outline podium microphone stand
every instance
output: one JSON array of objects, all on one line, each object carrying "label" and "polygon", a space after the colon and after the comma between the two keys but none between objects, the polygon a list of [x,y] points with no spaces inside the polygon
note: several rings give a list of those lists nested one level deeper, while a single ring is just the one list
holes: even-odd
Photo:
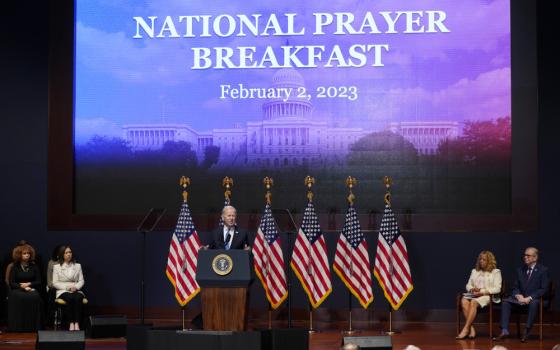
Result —
[{"label": "podium microphone stand", "polygon": [[153,231],[167,210],[164,208],[151,208],[140,223],[137,228],[137,232],[140,232],[142,235],[141,258],[141,273],[140,306],[140,324],[144,325],[145,321],[145,274],[146,234]]},{"label": "podium microphone stand", "polygon": [[[292,235],[294,232],[297,236],[299,229],[295,222],[291,213],[289,209],[272,209],[272,214],[282,214],[288,217],[288,225],[290,229],[286,231],[288,238],[287,247],[288,245],[288,251],[293,251],[293,246],[296,242],[292,240]],[[292,318],[291,311],[292,307],[291,302],[291,298],[292,272],[290,266],[291,257],[288,257],[287,262],[287,275],[288,295],[287,299],[288,317],[288,328],[292,328]]]}]

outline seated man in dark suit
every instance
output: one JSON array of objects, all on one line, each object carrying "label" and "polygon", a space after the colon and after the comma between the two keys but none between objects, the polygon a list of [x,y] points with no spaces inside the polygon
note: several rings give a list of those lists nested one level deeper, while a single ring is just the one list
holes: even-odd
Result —
[{"label": "seated man in dark suit", "polygon": [[512,308],[515,309],[526,309],[528,313],[525,330],[521,338],[521,342],[526,342],[531,328],[537,315],[539,309],[540,297],[545,294],[549,285],[549,281],[548,268],[538,263],[538,248],[530,247],[525,250],[524,257],[525,266],[518,268],[516,274],[516,279],[514,283],[511,297],[507,298],[502,301],[501,321],[501,334],[493,339],[496,340],[501,340],[509,336],[508,326]]},{"label": "seated man in dark suit", "polygon": [[236,209],[232,206],[225,206],[222,211],[222,216],[223,227],[219,227],[212,231],[212,241],[209,245],[209,249],[242,249],[249,250],[249,239],[247,231],[238,228],[236,224]]}]

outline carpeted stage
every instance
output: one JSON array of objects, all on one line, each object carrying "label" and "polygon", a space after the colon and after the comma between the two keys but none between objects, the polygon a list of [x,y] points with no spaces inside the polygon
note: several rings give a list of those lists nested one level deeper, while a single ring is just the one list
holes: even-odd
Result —
[{"label": "carpeted stage", "polygon": [[[147,331],[143,338],[138,338],[139,326],[130,325],[129,330],[129,342],[124,338],[85,339],[85,350],[125,350],[202,349],[206,350],[217,349],[272,349],[273,347],[259,347],[262,337],[260,332],[254,330],[244,334],[228,334],[227,332],[208,336],[195,332],[195,334],[174,330],[169,327],[160,327],[156,325],[155,329]],[[486,329],[483,324],[476,325],[479,333],[475,340],[455,341],[455,323],[408,323],[394,325],[402,332],[391,336],[392,348],[400,350],[410,344],[416,345],[423,349],[465,349],[490,349],[494,344],[487,336]],[[524,344],[514,337],[500,343],[510,350],[523,349],[543,349],[550,350],[555,344],[560,343],[560,330],[558,326],[545,325],[543,342],[539,341],[535,333],[528,343]],[[330,329],[309,335],[309,342],[308,349],[313,350],[338,350],[341,346],[344,335],[338,330]],[[8,349],[19,350],[35,349],[37,335],[33,333],[2,333],[0,337],[0,350]],[[362,337],[380,337],[385,336],[380,329],[362,331],[351,335]],[[290,335],[280,334],[280,339],[284,340],[284,344],[276,343],[276,346],[284,346],[294,339],[288,340]],[[302,345],[299,343],[287,349],[292,350],[298,350]],[[293,333],[297,338],[302,334]],[[63,346],[58,350],[66,350]],[[340,329],[345,329],[343,324]]]}]

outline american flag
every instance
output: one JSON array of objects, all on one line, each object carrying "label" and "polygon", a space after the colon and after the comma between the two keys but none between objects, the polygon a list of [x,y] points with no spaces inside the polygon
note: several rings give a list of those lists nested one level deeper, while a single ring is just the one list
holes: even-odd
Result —
[{"label": "american flag", "polygon": [[321,304],[332,291],[332,286],[325,239],[320,229],[318,219],[313,206],[312,202],[309,201],[304,213],[303,222],[298,234],[294,248],[291,263],[292,268],[302,285],[309,298],[311,304],[315,309]]},{"label": "american flag", "polygon": [[270,207],[267,203],[259,226],[253,248],[254,258],[254,268],[256,273],[259,278],[264,289],[268,300],[272,308],[275,309],[285,300],[288,294],[287,287],[287,283],[285,275],[283,254],[280,243],[280,237]]},{"label": "american flag", "polygon": [[182,205],[177,224],[170,243],[166,274],[175,289],[175,296],[180,305],[184,306],[194,297],[199,293],[200,288],[195,279],[198,254],[201,245],[198,234],[195,229],[187,202],[185,201]]},{"label": "american flag", "polygon": [[395,311],[399,308],[413,288],[409,265],[406,245],[399,229],[397,221],[393,212],[389,205],[385,205],[385,209],[379,233],[375,263],[374,274],[384,291],[385,296]]},{"label": "american flag", "polygon": [[346,216],[343,230],[338,240],[333,267],[334,270],[350,291],[359,301],[364,308],[367,308],[373,300],[371,269],[368,250],[368,246],[360,226],[356,211],[353,206],[349,206]]}]

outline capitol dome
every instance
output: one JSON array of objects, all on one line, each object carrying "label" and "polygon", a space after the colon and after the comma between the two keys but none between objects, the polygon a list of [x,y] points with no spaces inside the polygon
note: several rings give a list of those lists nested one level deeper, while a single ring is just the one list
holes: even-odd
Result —
[{"label": "capitol dome", "polygon": [[305,83],[301,74],[292,68],[284,68],[277,71],[272,78],[272,87],[276,89],[285,88],[290,90],[290,97],[277,96],[273,98],[269,98],[263,105],[263,116],[264,120],[271,120],[281,118],[288,118],[305,119],[310,117],[312,112],[312,105],[305,88]]},{"label": "capitol dome", "polygon": [[295,69],[291,68],[285,68],[278,70],[274,75],[272,79],[272,83],[274,87],[301,87],[305,86],[304,80],[300,73],[298,73]]}]

